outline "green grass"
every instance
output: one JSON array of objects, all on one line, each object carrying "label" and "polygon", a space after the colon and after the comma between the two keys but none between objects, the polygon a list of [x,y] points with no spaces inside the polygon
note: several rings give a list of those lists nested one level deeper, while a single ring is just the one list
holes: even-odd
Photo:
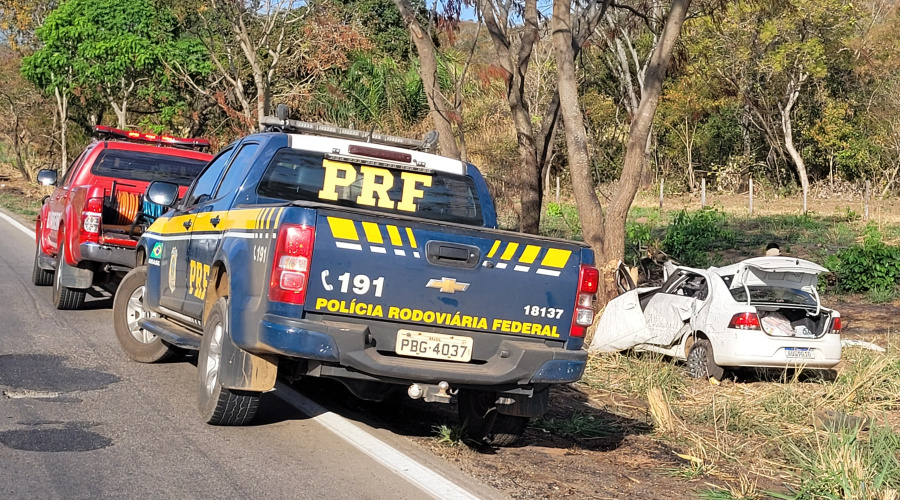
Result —
[{"label": "green grass", "polygon": [[881,287],[870,290],[867,294],[867,300],[874,304],[881,304],[891,302],[897,297],[897,291],[893,288],[879,288]]},{"label": "green grass", "polygon": [[454,447],[462,445],[464,442],[464,428],[460,425],[451,425],[441,424],[443,425],[433,427],[437,442],[439,444],[446,447]]},{"label": "green grass", "polygon": [[[792,499],[869,499],[890,498],[900,487],[900,429],[894,417],[900,409],[900,343],[889,334],[875,341],[888,351],[884,354],[854,347],[844,348],[842,368],[837,376],[796,370],[769,373],[767,378],[743,374],[744,383],[726,381],[718,385],[687,379],[680,364],[644,354],[607,354],[591,356],[585,376],[578,384],[616,395],[616,401],[628,396],[653,406],[648,390],[654,386],[663,392],[675,425],[667,430],[657,426],[654,436],[684,459],[680,465],[663,470],[665,474],[687,481],[717,479],[726,486],[697,492],[703,498],[759,498],[763,496]],[[776,482],[785,489],[763,494],[749,477],[781,478]],[[836,424],[813,415],[828,409],[851,417]],[[587,424],[574,418],[569,422],[555,422],[556,429],[580,429]],[[634,412],[629,417],[640,418],[640,404],[628,403]],[[871,430],[852,428],[857,422],[872,422]],[[875,420],[851,419],[855,416],[867,416]],[[779,489],[770,483],[766,488]]]},{"label": "green grass", "polygon": [[608,437],[622,433],[622,428],[614,422],[610,420],[601,419],[582,413],[577,410],[567,419],[545,418],[539,418],[534,421],[532,425],[557,435],[570,438],[591,438]]},{"label": "green grass", "polygon": [[15,213],[31,217],[37,216],[39,213],[41,205],[40,200],[34,200],[28,199],[20,195],[16,194],[0,192],[0,206]]}]

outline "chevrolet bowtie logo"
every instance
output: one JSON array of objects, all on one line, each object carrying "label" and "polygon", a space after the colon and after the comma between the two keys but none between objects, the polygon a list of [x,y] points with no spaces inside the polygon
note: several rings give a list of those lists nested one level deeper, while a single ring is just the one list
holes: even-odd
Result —
[{"label": "chevrolet bowtie logo", "polygon": [[459,283],[453,278],[442,277],[440,280],[430,279],[426,286],[429,288],[437,288],[442,292],[448,293],[463,292],[471,285],[468,283]]}]

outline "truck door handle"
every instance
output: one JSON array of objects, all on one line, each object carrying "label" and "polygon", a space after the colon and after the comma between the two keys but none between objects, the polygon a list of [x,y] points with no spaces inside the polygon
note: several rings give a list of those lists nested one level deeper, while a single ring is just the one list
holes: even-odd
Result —
[{"label": "truck door handle", "polygon": [[478,247],[456,243],[439,241],[432,240],[426,243],[425,253],[427,261],[432,264],[449,267],[473,269],[479,265],[481,252]]},{"label": "truck door handle", "polygon": [[210,223],[214,226],[212,227],[217,227],[221,220],[219,216],[218,215],[210,219]]},{"label": "truck door handle", "polygon": [[183,225],[185,229],[189,229],[192,225],[192,221],[190,220],[186,220],[183,224]]}]

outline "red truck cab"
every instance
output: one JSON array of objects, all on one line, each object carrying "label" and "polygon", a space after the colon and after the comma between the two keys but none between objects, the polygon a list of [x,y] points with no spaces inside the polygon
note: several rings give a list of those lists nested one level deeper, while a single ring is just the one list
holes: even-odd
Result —
[{"label": "red truck cab", "polygon": [[56,171],[42,170],[37,178],[43,183],[57,187],[45,201],[36,222],[36,249],[33,272],[33,283],[40,286],[53,285],[53,302],[58,309],[78,309],[83,304],[86,292],[94,285],[103,285],[128,271],[134,264],[134,251],[143,228],[161,214],[162,208],[143,198],[149,182],[161,180],[179,184],[181,195],[213,156],[198,150],[209,148],[209,142],[202,139],[182,139],[158,135],[124,131],[107,127],[96,127],[95,132],[104,136],[104,140],[95,140],[85,148],[57,183]]}]

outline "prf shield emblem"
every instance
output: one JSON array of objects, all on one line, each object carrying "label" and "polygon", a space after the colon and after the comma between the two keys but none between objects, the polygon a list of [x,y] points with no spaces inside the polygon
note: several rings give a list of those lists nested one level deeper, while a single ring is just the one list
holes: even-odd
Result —
[{"label": "prf shield emblem", "polygon": [[471,285],[468,283],[457,282],[455,278],[442,277],[440,280],[430,279],[426,286],[429,288],[436,288],[440,290],[440,292],[448,293],[463,292]]},{"label": "prf shield emblem", "polygon": [[171,251],[169,263],[168,284],[170,292],[174,293],[176,286],[177,262],[177,248],[173,246]]}]

